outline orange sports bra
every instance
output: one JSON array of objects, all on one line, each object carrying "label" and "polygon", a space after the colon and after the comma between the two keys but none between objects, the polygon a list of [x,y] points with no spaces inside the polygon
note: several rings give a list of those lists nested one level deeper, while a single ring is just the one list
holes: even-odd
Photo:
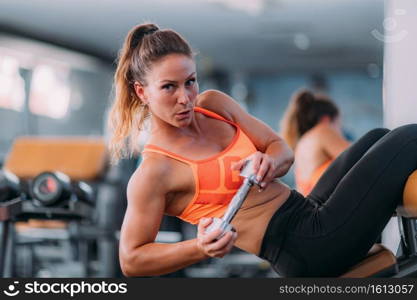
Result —
[{"label": "orange sports bra", "polygon": [[312,174],[309,180],[301,180],[299,174],[295,173],[295,178],[297,189],[300,193],[306,196],[310,193],[320,178],[327,168],[332,162],[332,160],[327,161],[317,168],[315,170]]},{"label": "orange sports bra", "polygon": [[145,145],[143,152],[152,152],[164,155],[189,165],[193,174],[195,185],[195,193],[192,199],[185,209],[178,217],[183,220],[196,225],[202,217],[222,217],[226,209],[232,198],[241,185],[243,180],[238,171],[231,171],[231,164],[244,158],[257,151],[253,143],[238,125],[211,111],[195,106],[194,111],[205,115],[209,117],[223,121],[233,125],[236,129],[236,133],[230,144],[224,150],[217,154],[208,158],[200,160],[192,160],[166,150],[154,145],[149,144]]}]

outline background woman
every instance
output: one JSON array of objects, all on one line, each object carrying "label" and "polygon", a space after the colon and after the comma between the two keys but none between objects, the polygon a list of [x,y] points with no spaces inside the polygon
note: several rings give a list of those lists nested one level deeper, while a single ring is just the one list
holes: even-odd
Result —
[{"label": "background woman", "polygon": [[294,151],[295,155],[295,167],[294,171],[297,190],[305,196],[309,194],[321,176],[334,159],[350,145],[342,134],[339,110],[334,102],[323,95],[315,95],[310,91],[303,89],[294,94],[284,115],[281,125],[283,138]]}]

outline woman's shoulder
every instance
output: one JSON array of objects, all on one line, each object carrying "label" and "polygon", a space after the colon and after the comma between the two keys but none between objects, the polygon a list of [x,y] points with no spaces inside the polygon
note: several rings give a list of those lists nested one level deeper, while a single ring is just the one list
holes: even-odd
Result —
[{"label": "woman's shoulder", "polygon": [[333,159],[349,146],[349,142],[343,137],[342,133],[332,126],[328,124],[321,124],[316,126],[307,132],[300,140],[298,144],[302,148],[306,151],[313,151],[314,148],[321,152],[326,153],[326,155]]},{"label": "woman's shoulder", "polygon": [[219,98],[226,97],[228,96],[224,93],[218,90],[213,89],[209,89],[200,93],[197,97],[197,102],[198,104],[203,103],[201,104],[206,104],[207,101],[212,100],[217,101]]},{"label": "woman's shoulder", "polygon": [[334,134],[336,131],[330,124],[326,123],[319,123],[308,131],[305,135],[306,137],[311,138],[322,138],[330,134]]},{"label": "woman's shoulder", "polygon": [[329,126],[325,124],[318,124],[312,128],[302,135],[298,142],[297,148],[302,148],[300,149],[315,147],[320,147],[321,143],[328,137],[330,131],[334,130]]},{"label": "woman's shoulder", "polygon": [[323,137],[323,138],[336,135],[341,135],[341,133],[329,123],[324,123],[316,126],[316,133],[319,137]]},{"label": "woman's shoulder", "polygon": [[212,90],[207,90],[199,94],[197,98],[196,105],[197,106],[208,110],[218,114],[223,117],[229,120],[233,121],[232,115],[231,113],[234,100],[226,94],[222,92],[217,90],[211,89]]},{"label": "woman's shoulder", "polygon": [[164,156],[157,153],[147,153],[142,155],[142,161],[139,166],[132,175],[130,181],[136,182],[139,181],[143,183],[145,182],[162,181],[169,175],[172,168],[171,164],[171,160]]}]

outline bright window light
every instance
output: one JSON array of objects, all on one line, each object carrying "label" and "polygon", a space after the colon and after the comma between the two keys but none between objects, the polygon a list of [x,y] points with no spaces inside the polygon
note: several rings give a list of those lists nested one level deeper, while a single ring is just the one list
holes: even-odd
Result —
[{"label": "bright window light", "polygon": [[70,88],[68,79],[69,71],[68,69],[62,67],[57,69],[50,65],[42,64],[35,67],[33,71],[29,100],[29,108],[32,113],[45,116],[52,118],[59,119],[63,118],[67,115],[70,101]]},{"label": "bright window light", "polygon": [[0,107],[17,111],[22,111],[24,106],[25,96],[25,85],[24,80],[21,76],[19,72],[19,62],[15,58],[8,56],[4,56],[0,55]]}]

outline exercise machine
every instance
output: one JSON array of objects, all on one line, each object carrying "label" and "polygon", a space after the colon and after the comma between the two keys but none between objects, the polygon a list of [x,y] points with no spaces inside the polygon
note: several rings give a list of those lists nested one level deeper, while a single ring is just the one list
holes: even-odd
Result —
[{"label": "exercise machine", "polygon": [[409,177],[405,185],[402,204],[397,208],[396,213],[399,218],[401,238],[401,243],[402,253],[396,256],[392,252],[382,245],[378,244],[374,245],[365,259],[353,267],[340,277],[360,278],[367,277],[392,277],[396,278],[405,277],[417,277],[417,189],[417,171],[414,171]]}]

